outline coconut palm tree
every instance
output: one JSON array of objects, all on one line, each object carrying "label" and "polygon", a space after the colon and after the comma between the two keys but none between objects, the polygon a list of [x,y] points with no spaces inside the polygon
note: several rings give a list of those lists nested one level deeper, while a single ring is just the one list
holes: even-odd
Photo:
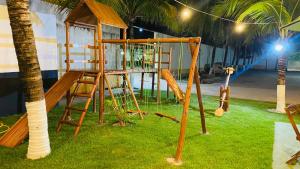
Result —
[{"label": "coconut palm tree", "polygon": [[[97,0],[112,7],[122,18],[129,26],[129,38],[133,38],[134,34],[134,30],[133,27],[135,22],[139,19],[144,22],[148,22],[165,26],[174,31],[178,31],[178,25],[176,21],[177,17],[177,11],[176,7],[172,5],[166,0]],[[75,7],[80,0],[44,0],[44,1],[55,4],[59,6],[59,11],[65,11],[65,9],[71,9]]]},{"label": "coconut palm tree", "polygon": [[46,106],[44,96],[43,85],[40,67],[39,65],[32,26],[30,17],[29,4],[29,0],[6,0],[7,4],[9,17],[11,26],[15,50],[17,57],[23,90],[25,95],[25,104],[27,111],[28,118],[29,136],[29,143],[27,157],[29,159],[37,159],[42,158],[46,156],[50,153],[50,146],[48,132],[48,128]]},{"label": "coconut palm tree", "polygon": [[[258,37],[271,36],[277,36],[280,43],[286,41],[289,36],[289,32],[281,29],[282,26],[291,23],[294,19],[300,15],[300,7],[299,0],[284,0],[286,1],[278,0],[222,0],[215,8],[217,12],[221,16],[229,17],[233,17],[239,22],[248,22],[267,23],[265,24],[251,25],[248,31],[247,37],[248,41]],[[285,104],[285,82],[286,58],[286,54],[282,53],[279,53],[280,55],[278,59],[278,69],[277,92],[277,103],[276,112],[284,112]]]}]

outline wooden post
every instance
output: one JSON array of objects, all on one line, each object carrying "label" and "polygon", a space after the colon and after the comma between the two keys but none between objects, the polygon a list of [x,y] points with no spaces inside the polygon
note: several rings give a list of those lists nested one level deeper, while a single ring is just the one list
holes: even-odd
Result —
[{"label": "wooden post", "polygon": [[[172,55],[172,48],[170,48],[169,51],[168,65],[168,69],[171,73],[171,69]],[[167,87],[167,98],[169,98],[170,90],[168,84]]]},{"label": "wooden post", "polygon": [[[196,85],[197,94],[199,109],[200,109],[200,113],[202,129],[202,133],[205,134],[207,133],[205,118],[204,106],[203,105],[201,89],[200,82],[200,78],[197,66],[196,64],[195,69],[195,73],[194,78]],[[190,45],[190,46],[191,53],[192,57],[195,51],[195,45],[191,44]]]},{"label": "wooden post", "polygon": [[[96,113],[97,105],[96,107],[97,102],[96,97],[96,91],[93,96],[93,112]],[[97,32],[95,28],[94,30],[94,44],[95,48],[97,45]],[[95,61],[99,60],[99,59],[97,55],[97,48],[96,48],[94,50],[94,60],[97,60]],[[99,69],[97,67],[97,62],[95,62],[94,64],[94,68],[95,70]],[[97,92],[97,87],[96,90]]]},{"label": "wooden post", "polygon": [[102,25],[100,21],[98,20],[97,28],[98,40],[99,59],[99,70],[101,74],[101,76],[99,82],[99,123],[102,124],[104,123],[104,61],[102,43]]},{"label": "wooden post", "polygon": [[[66,32],[66,46],[65,44],[66,48],[66,72],[69,72],[70,70],[70,45],[69,47],[70,41],[70,24],[69,22],[65,22]],[[69,89],[66,93],[66,105],[69,105],[71,101],[71,92]]]},{"label": "wooden post", "polygon": [[159,47],[158,60],[157,76],[157,103],[159,104],[161,101],[161,94],[160,87],[161,71],[161,63],[162,51],[162,47]]},{"label": "wooden post", "polygon": [[70,41],[70,33],[69,31],[70,27],[70,23],[68,22],[65,23],[66,29],[66,46],[65,44],[66,50],[66,72],[69,72],[70,70],[70,45],[69,47]]},{"label": "wooden post", "polygon": [[177,149],[176,153],[175,160],[176,163],[180,163],[182,159],[182,152],[184,144],[185,134],[187,124],[188,110],[189,109],[191,93],[193,82],[195,71],[196,64],[200,47],[200,41],[196,46],[194,50],[191,63],[189,72],[189,76],[187,84],[186,94],[184,103],[183,108],[182,116],[181,121],[180,135],[179,137]]},{"label": "wooden post", "polygon": [[[152,98],[154,96],[154,92],[155,78],[155,72],[153,72],[152,75],[152,81],[151,94]],[[156,57],[155,59],[156,55],[156,51],[154,46],[153,51],[153,56],[152,61],[153,65],[153,69],[155,69],[155,65]]]},{"label": "wooden post", "polygon": [[[126,41],[124,41],[123,46],[124,55],[123,56],[123,70],[127,70],[126,69],[127,60],[126,62],[127,49],[127,45]],[[122,83],[123,88],[123,92],[124,96],[126,96],[127,92],[126,91],[126,79],[124,75],[123,78],[123,85]],[[122,106],[126,111],[126,98],[127,97],[123,97],[122,102]],[[127,30],[125,29],[123,29],[123,40],[126,40],[127,38]]]},{"label": "wooden post", "polygon": [[[145,73],[143,72],[142,71],[141,78],[141,84],[140,89],[141,87],[140,94],[140,99],[143,99],[143,95],[144,85],[144,77]],[[145,58],[146,52],[147,52],[145,47],[143,48],[142,63],[142,68],[144,71],[145,67]]]}]

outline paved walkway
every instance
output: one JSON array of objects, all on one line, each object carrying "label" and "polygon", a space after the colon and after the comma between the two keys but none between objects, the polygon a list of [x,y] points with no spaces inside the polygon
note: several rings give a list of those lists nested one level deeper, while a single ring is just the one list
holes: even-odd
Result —
[{"label": "paved walkway", "polygon": [[[248,71],[240,76],[237,80],[231,82],[231,98],[240,98],[245,99],[265,101],[276,102],[276,86],[277,72],[253,71]],[[288,72],[287,74],[286,99],[287,103],[294,103],[292,104],[300,103],[300,72]],[[203,95],[219,96],[219,87],[222,83],[216,83],[214,84],[201,84],[201,88]],[[132,83],[135,88],[140,88],[140,83],[141,79],[139,74],[135,74]],[[150,76],[145,76],[145,88],[150,90],[151,86],[151,80]],[[161,80],[161,89],[166,91],[166,84],[165,80]],[[179,84],[184,91],[186,87],[186,84],[187,83],[183,82]],[[192,92],[195,93],[196,91],[195,86],[194,84]]]},{"label": "paved walkway", "polygon": [[300,169],[299,161],[296,165],[287,165],[285,162],[291,158],[291,156],[300,150],[300,146],[298,141],[296,140],[296,136],[292,128],[291,124],[287,123],[277,122],[275,124],[275,134],[273,149],[273,159],[272,168],[275,169]]}]

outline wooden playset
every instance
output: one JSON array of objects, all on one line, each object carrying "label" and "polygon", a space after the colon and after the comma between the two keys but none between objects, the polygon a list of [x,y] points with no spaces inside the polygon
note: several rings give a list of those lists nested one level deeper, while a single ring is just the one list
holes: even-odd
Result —
[{"label": "wooden playset", "polygon": [[[296,135],[296,138],[299,142],[300,140],[300,133],[296,123],[295,124],[294,115],[296,115],[300,113],[300,105],[289,105],[289,106],[285,108],[286,113],[293,128]],[[300,156],[300,151],[299,151],[293,155],[286,163],[290,165],[295,165],[297,161]]]},{"label": "wooden playset", "polygon": [[[126,32],[127,26],[112,8],[93,0],[81,0],[77,7],[72,10],[65,21],[66,29],[66,72],[52,87],[45,95],[47,110],[48,113],[58,102],[64,96],[66,96],[66,104],[65,109],[58,123],[57,131],[61,131],[63,125],[70,125],[75,127],[74,136],[78,134],[91,102],[93,102],[93,111],[96,111],[96,91],[99,91],[99,124],[104,123],[104,115],[105,83],[116,110],[122,108],[126,107],[126,97],[123,98],[121,107],[115,98],[115,93],[108,79],[109,76],[121,76],[123,79],[123,84],[121,88],[124,95],[129,93],[134,103],[135,110],[126,109],[126,111],[136,113],[143,119],[144,112],[140,109],[134,93],[128,76],[132,73],[141,73],[143,78],[145,73],[157,74],[157,102],[160,102],[160,81],[161,75],[167,82],[167,83],[183,106],[182,115],[180,122],[180,133],[175,157],[168,161],[178,164],[181,162],[188,117],[188,113],[193,82],[196,83],[198,101],[203,133],[206,133],[204,110],[201,97],[200,82],[197,66],[196,66],[200,48],[201,38],[197,37],[187,38],[167,38],[145,39],[126,39]],[[171,59],[172,51],[164,52],[159,45],[165,43],[188,43],[191,51],[191,61],[189,69],[186,91],[182,91],[175,80],[170,71]],[[87,29],[94,33],[94,44],[83,45],[83,47],[94,51],[94,59],[86,60],[76,60],[71,57],[70,50],[78,45],[70,42],[70,27]],[[153,57],[152,64],[157,64],[157,66],[152,66],[146,69],[147,61],[143,56],[142,63],[142,69],[136,69],[132,67],[127,69],[127,52],[129,45],[138,45],[146,47],[157,46],[152,48],[157,51],[152,53]],[[0,146],[14,147],[21,143],[28,135],[27,116],[25,113],[0,139]],[[118,70],[105,70],[105,44],[115,45],[119,45],[123,52],[122,59],[122,68]],[[123,39],[103,39],[102,32],[102,25],[107,25],[119,28],[123,31]],[[80,70],[71,68],[73,63],[88,63],[92,65],[92,69],[86,70]],[[83,98],[85,101],[83,108],[75,107],[73,103],[76,98]],[[83,85],[90,85],[89,90],[83,93],[78,90]],[[168,60],[164,63],[161,61],[162,55],[168,55]],[[77,114],[80,119],[74,120],[72,114]],[[143,79],[141,85],[141,94],[143,97]],[[166,63],[167,67],[163,69],[160,66]],[[156,53],[158,53],[157,61],[155,58]],[[154,88],[154,82],[152,82],[152,88]]]},{"label": "wooden playset", "polygon": [[215,116],[219,116],[217,117],[223,116],[224,112],[227,112],[229,108],[230,91],[229,83],[230,77],[233,73],[235,68],[229,67],[225,69],[225,71],[227,75],[225,83],[225,85],[220,87],[220,101],[219,107],[215,112]]}]

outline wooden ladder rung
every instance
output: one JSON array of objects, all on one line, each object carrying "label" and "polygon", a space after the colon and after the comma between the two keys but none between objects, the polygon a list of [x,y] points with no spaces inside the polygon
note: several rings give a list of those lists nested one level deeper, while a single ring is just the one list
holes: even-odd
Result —
[{"label": "wooden ladder rung", "polygon": [[91,96],[91,94],[89,93],[74,93],[73,96],[82,97],[86,97],[90,98]]},{"label": "wooden ladder rung", "polygon": [[83,80],[79,80],[78,83],[91,84],[93,84],[94,86],[95,82],[93,81]]},{"label": "wooden ladder rung", "polygon": [[65,108],[69,110],[72,110],[80,112],[87,112],[87,109],[81,109],[73,107],[70,107],[66,106]]},{"label": "wooden ladder rung", "polygon": [[60,123],[67,124],[69,125],[78,127],[80,125],[74,121],[68,120],[61,120]]},{"label": "wooden ladder rung", "polygon": [[86,72],[85,71],[84,76],[95,77],[99,76],[96,74],[98,73],[90,72]]}]

